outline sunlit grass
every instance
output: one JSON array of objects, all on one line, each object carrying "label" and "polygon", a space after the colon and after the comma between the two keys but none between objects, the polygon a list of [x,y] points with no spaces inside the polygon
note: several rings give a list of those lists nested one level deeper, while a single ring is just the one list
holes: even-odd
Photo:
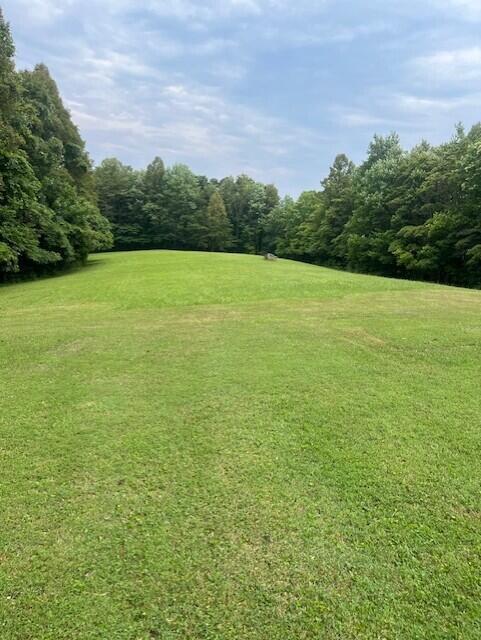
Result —
[{"label": "sunlit grass", "polygon": [[140,252],[94,256],[89,267],[64,276],[0,287],[0,429],[1,462],[0,637],[5,640],[114,639],[273,639],[481,638],[481,505],[479,484],[481,428],[481,292],[349,274],[286,261],[269,262],[253,256],[168,252]]}]

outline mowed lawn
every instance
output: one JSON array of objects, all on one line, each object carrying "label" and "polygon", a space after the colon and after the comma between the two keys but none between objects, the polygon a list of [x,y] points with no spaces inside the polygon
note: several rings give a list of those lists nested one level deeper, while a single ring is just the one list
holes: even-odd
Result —
[{"label": "mowed lawn", "polygon": [[130,640],[217,639],[221,640],[480,639],[481,628],[481,292],[350,274],[287,261],[268,262],[253,256],[173,252],[135,252],[93,256],[86,268],[58,277],[0,287],[0,639],[5,640]]}]

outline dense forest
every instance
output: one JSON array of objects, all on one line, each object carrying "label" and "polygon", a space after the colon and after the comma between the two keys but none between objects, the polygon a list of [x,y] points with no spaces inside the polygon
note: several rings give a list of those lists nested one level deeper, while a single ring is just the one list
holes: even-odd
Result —
[{"label": "dense forest", "polygon": [[385,137],[375,136],[369,147],[367,158],[358,168],[344,155],[337,156],[326,179],[322,183],[322,190],[303,193],[296,202],[286,198],[264,222],[266,236],[279,254],[326,265],[367,273],[474,286],[481,284],[481,125],[475,125],[467,135],[459,125],[451,142],[435,147],[423,141],[409,152],[403,151],[396,133]]},{"label": "dense forest", "polygon": [[219,180],[196,175],[186,166],[178,164],[166,169],[160,158],[156,158],[144,171],[137,171],[112,158],[103,161],[94,171],[100,209],[111,222],[115,240],[115,248],[119,250],[158,248],[224,251],[229,250],[247,253],[260,253],[268,247],[264,234],[265,223],[280,205],[280,199],[275,185],[263,185],[244,175],[235,178],[229,177]]},{"label": "dense forest", "polygon": [[166,168],[158,157],[144,170],[136,170],[113,158],[105,159],[94,171],[84,144],[45,65],[39,65],[32,71],[15,71],[14,48],[8,25],[0,14],[0,279],[17,274],[42,273],[84,261],[90,252],[113,248],[120,250],[160,248],[260,253],[268,251],[286,257],[361,272],[471,286],[481,285],[481,125],[474,126],[467,134],[459,125],[451,141],[435,147],[424,141],[410,151],[403,150],[397,135],[375,136],[369,147],[366,160],[358,167],[343,154],[337,156],[319,191],[304,191],[297,200],[287,197],[280,199],[275,185],[264,185],[244,175],[218,180],[196,175],[186,166],[179,164]]},{"label": "dense forest", "polygon": [[167,248],[226,250],[254,253],[271,251],[281,256],[361,272],[474,286],[481,284],[481,125],[475,125],[467,135],[459,125],[451,142],[435,147],[423,142],[407,153],[402,149],[397,135],[374,136],[365,161],[357,167],[344,155],[337,156],[319,191],[306,191],[296,201],[289,197],[280,200],[275,186],[259,184],[245,175],[217,180],[195,175],[185,166],[179,165],[166,169],[158,157],[143,171],[136,171],[114,159],[107,159],[94,171],[101,211],[112,222],[116,249]]},{"label": "dense forest", "polygon": [[32,71],[16,72],[14,64],[14,47],[9,28],[0,11],[0,279],[20,275],[42,274],[84,261],[90,252],[108,248],[113,244],[109,222],[99,213],[91,164],[83,142],[67,111],[64,107],[55,83],[44,65],[39,65]]}]

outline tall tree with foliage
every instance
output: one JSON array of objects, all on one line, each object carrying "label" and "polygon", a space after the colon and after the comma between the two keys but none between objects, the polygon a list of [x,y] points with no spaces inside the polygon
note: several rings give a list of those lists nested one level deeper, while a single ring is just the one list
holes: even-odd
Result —
[{"label": "tall tree with foliage", "polygon": [[163,186],[158,208],[151,215],[153,224],[160,242],[164,248],[201,249],[207,248],[205,216],[205,211],[202,205],[202,194],[198,179],[186,165],[178,164],[167,169],[163,181]]},{"label": "tall tree with foliage", "polygon": [[142,186],[142,176],[131,167],[123,164],[115,158],[107,158],[95,170],[94,174],[99,206],[102,213],[111,223],[114,235],[115,243],[114,248],[120,250],[146,248],[150,246],[150,239],[146,222],[147,218],[143,210],[145,200]]},{"label": "tall tree with foliage", "polygon": [[20,74],[23,95],[28,104],[30,119],[29,133],[25,138],[25,147],[32,167],[41,185],[39,196],[42,205],[47,207],[52,213],[55,226],[56,242],[63,262],[67,263],[85,260],[89,252],[110,246],[111,240],[109,226],[98,210],[90,160],[85,150],[85,145],[62,102],[57,87],[48,70],[44,65],[37,65],[32,72],[25,71]]},{"label": "tall tree with foliage", "polygon": [[475,286],[481,284],[481,145],[481,125],[475,125],[467,135],[459,125],[451,141],[436,148],[424,141],[407,153],[401,147],[397,135],[375,136],[369,148],[366,161],[357,168],[343,155],[337,157],[328,176],[322,183],[322,192],[304,192],[296,202],[288,202],[269,216],[270,236],[277,234],[276,246],[280,255],[371,273]]},{"label": "tall tree with foliage", "polygon": [[232,245],[232,229],[222,197],[217,190],[211,196],[207,210],[206,229],[207,246],[210,251],[224,251]]},{"label": "tall tree with foliage", "polygon": [[345,154],[340,154],[335,159],[328,176],[322,182],[323,191],[317,201],[313,203],[305,234],[308,247],[308,253],[318,262],[338,266],[343,264],[344,249],[338,240],[351,216],[353,211],[354,201],[354,193],[353,182],[355,171],[355,167]]},{"label": "tall tree with foliage", "polygon": [[16,73],[14,63],[14,47],[9,27],[0,11],[0,278],[4,279],[13,273],[28,274],[45,272],[85,260],[89,252],[111,246],[112,238],[108,223],[96,208],[90,162],[84,148],[83,142],[63,105],[56,86],[44,65],[40,65],[30,72]]},{"label": "tall tree with foliage", "polygon": [[354,186],[355,192],[352,215],[346,224],[338,243],[345,247],[348,268],[358,271],[392,275],[396,275],[396,262],[393,255],[389,252],[389,247],[395,236],[391,227],[391,219],[395,212],[396,204],[396,186],[403,155],[398,136],[393,134],[387,137],[375,136],[370,145],[366,161],[361,165],[356,173]]},{"label": "tall tree with foliage", "polygon": [[[23,106],[20,101],[20,87],[14,64],[15,50],[9,27],[0,8],[0,273],[4,278],[6,274],[20,271],[23,261],[41,259],[39,238],[37,233],[38,221],[41,216],[41,212],[37,197],[40,186],[28,161],[26,154],[21,147],[23,140],[22,133],[26,131],[23,115]],[[45,255],[44,259],[56,259],[54,254],[50,256]]]}]

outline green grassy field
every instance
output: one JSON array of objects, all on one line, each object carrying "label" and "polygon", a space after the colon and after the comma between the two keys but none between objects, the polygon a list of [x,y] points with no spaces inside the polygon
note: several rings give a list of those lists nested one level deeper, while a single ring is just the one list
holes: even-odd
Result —
[{"label": "green grassy field", "polygon": [[479,639],[481,635],[481,292],[348,274],[287,261],[268,262],[253,256],[169,252],[141,252],[93,256],[86,268],[63,276],[0,287],[0,431],[1,463],[0,504],[0,636],[1,640],[302,639]]}]

